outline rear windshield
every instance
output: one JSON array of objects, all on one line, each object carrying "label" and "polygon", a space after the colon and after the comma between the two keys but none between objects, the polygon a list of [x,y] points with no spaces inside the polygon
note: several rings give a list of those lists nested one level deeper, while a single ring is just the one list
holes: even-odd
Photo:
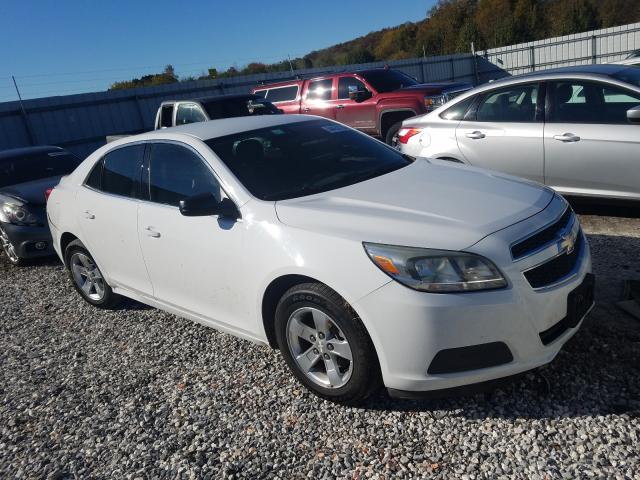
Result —
[{"label": "rear windshield", "polygon": [[255,115],[274,114],[280,113],[278,109],[269,102],[259,98],[238,98],[234,99],[228,99],[221,101],[217,101],[202,103],[210,119],[216,119],[238,117]]},{"label": "rear windshield", "polygon": [[640,66],[631,66],[615,73],[611,75],[615,79],[629,83],[636,86],[640,87]]},{"label": "rear windshield", "polygon": [[246,188],[256,197],[263,200],[280,200],[304,196],[350,185],[394,171],[411,163],[410,159],[380,142],[342,125],[325,120],[313,120],[282,125],[211,139],[206,142]]},{"label": "rear windshield", "polygon": [[365,78],[370,85],[379,93],[395,91],[402,88],[411,86],[418,85],[417,81],[402,72],[395,70],[384,70],[380,69],[361,73],[361,76]]},{"label": "rear windshield", "polygon": [[45,178],[66,175],[72,172],[79,164],[81,161],[70,152],[59,152],[42,153],[6,158],[0,158],[0,187],[18,184]]}]

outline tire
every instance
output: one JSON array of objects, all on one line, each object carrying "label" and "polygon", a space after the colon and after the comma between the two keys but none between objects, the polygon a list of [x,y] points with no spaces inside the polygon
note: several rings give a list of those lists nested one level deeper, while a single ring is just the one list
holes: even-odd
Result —
[{"label": "tire", "polygon": [[8,236],[4,230],[0,227],[0,250],[6,257],[10,264],[17,266],[24,266],[24,259],[20,258],[17,253],[14,246],[11,242]]},{"label": "tire", "polygon": [[107,283],[91,255],[85,247],[79,240],[75,240],[68,245],[65,251],[65,265],[71,280],[74,287],[85,301],[98,308],[105,309],[112,309],[118,305],[121,301],[122,297],[114,293],[111,288]]},{"label": "tire", "polygon": [[319,397],[335,402],[351,405],[359,404],[380,386],[381,378],[377,356],[370,338],[364,326],[353,310],[342,297],[325,285],[318,283],[305,283],[290,288],[280,300],[276,308],[275,323],[276,338],[281,352],[290,369],[301,383]]},{"label": "tire", "polygon": [[398,143],[397,134],[400,129],[402,125],[402,122],[397,122],[390,127],[387,131],[385,137],[385,143],[395,148],[398,148]]}]

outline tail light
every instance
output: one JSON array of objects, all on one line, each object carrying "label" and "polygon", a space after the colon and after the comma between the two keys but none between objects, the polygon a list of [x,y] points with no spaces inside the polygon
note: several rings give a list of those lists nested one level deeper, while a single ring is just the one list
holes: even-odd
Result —
[{"label": "tail light", "polygon": [[420,133],[421,133],[422,129],[416,128],[401,128],[398,132],[398,141],[403,144],[407,144],[408,140],[412,137]]},{"label": "tail light", "polygon": [[44,193],[45,201],[46,202],[48,202],[48,200],[54,188],[47,188]]}]

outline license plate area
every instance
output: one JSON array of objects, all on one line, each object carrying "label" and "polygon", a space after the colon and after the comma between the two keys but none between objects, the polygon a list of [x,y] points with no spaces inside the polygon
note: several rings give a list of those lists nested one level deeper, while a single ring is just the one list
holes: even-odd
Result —
[{"label": "license plate area", "polygon": [[587,274],[584,279],[581,285],[568,294],[568,299],[566,323],[568,327],[572,328],[576,327],[592,306],[594,301],[595,277],[593,274]]}]

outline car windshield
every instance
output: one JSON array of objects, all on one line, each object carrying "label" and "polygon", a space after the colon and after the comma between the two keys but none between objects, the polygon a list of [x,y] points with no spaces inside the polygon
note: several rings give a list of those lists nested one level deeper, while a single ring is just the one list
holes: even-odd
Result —
[{"label": "car windshield", "polygon": [[210,119],[216,119],[238,117],[255,115],[276,114],[280,112],[274,105],[267,101],[259,98],[249,97],[236,98],[206,102],[202,103]]},{"label": "car windshield", "polygon": [[614,78],[618,80],[632,84],[632,85],[640,87],[640,66],[630,66],[632,67],[625,68],[611,75]]},{"label": "car windshield", "polygon": [[0,158],[0,187],[18,184],[45,178],[66,175],[70,173],[79,165],[80,161],[77,157],[70,153],[65,151],[55,151],[51,152],[40,152],[36,154],[29,154],[6,158]]},{"label": "car windshield", "polygon": [[361,76],[366,79],[369,84],[379,93],[389,92],[397,90],[401,88],[417,85],[419,84],[416,80],[401,72],[396,70],[374,70],[361,73]]},{"label": "car windshield", "polygon": [[283,200],[331,190],[350,185],[394,171],[411,163],[410,159],[380,142],[342,125],[325,120],[313,120],[280,125],[207,140],[208,145],[251,193],[261,200]]}]

